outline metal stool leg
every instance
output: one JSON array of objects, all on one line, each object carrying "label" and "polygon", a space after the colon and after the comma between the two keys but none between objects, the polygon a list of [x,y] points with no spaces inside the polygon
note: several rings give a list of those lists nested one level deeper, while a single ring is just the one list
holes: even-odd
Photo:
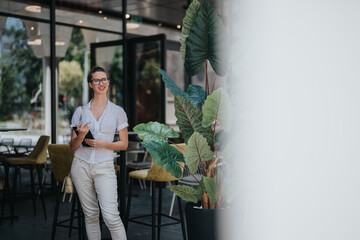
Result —
[{"label": "metal stool leg", "polygon": [[38,175],[38,179],[40,191],[40,195],[43,209],[45,220],[47,219],[45,203],[44,196],[43,186],[41,181],[42,179],[42,177],[41,166],[37,164],[36,166]]},{"label": "metal stool leg", "polygon": [[75,210],[77,199],[77,194],[74,194],[72,205],[71,211],[70,222],[69,234],[68,237],[70,238],[72,233],[73,223],[74,216]]},{"label": "metal stool leg", "polygon": [[61,196],[61,184],[59,184],[57,192],[57,196],[56,201],[55,210],[52,229],[51,239],[54,240],[55,238],[57,223],[59,209]]},{"label": "metal stool leg", "polygon": [[158,234],[157,239],[160,240],[161,223],[162,206],[162,193],[163,183],[161,182],[162,183],[158,183],[159,187],[159,188],[158,192],[159,191],[158,208]]},{"label": "metal stool leg", "polygon": [[128,229],[128,225],[130,212],[131,202],[132,192],[133,178],[130,178],[129,190],[128,195],[127,208],[126,212],[124,225],[126,230]]},{"label": "metal stool leg", "polygon": [[35,192],[35,188],[34,184],[35,185],[34,181],[33,170],[34,170],[33,166],[30,166],[29,172],[30,171],[31,187],[32,200],[33,202],[34,215],[36,215],[36,199]]},{"label": "metal stool leg", "polygon": [[155,182],[153,181],[151,181],[152,189],[152,240],[155,240],[156,238],[156,224],[155,226],[156,220],[156,212],[154,211],[156,211],[155,207],[156,209],[155,194]]}]

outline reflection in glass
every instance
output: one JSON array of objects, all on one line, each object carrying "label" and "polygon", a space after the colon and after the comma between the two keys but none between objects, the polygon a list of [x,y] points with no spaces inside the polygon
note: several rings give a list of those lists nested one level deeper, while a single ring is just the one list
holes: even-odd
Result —
[{"label": "reflection in glass", "polygon": [[42,59],[37,57],[30,44],[28,44],[29,38],[23,22],[19,19],[13,18],[0,17],[0,30],[1,41],[0,64],[0,127],[24,127],[29,129],[26,134],[37,133],[43,133],[44,127],[44,113],[43,85],[42,81],[43,77],[43,68]]},{"label": "reflection in glass", "polygon": [[159,72],[157,68],[160,68],[160,45],[159,41],[152,41],[154,42],[137,43],[135,51],[136,62],[135,67],[135,79],[133,79],[135,84],[136,94],[136,115],[135,124],[148,122],[149,121],[162,121],[161,116],[161,81]]}]

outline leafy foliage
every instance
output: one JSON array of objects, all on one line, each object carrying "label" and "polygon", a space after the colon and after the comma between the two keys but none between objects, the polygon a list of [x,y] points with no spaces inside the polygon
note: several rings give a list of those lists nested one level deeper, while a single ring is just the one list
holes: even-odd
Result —
[{"label": "leafy foliage", "polygon": [[[210,92],[208,73],[206,63],[205,68],[206,77],[205,85],[206,91],[202,86],[190,85],[185,92],[172,80],[164,70],[159,69],[163,81],[168,89],[174,94],[176,123],[182,133],[186,145],[183,152],[185,161],[185,171],[191,174],[198,183],[197,189],[184,185],[168,187],[178,196],[186,201],[197,202],[200,196],[203,208],[221,208],[221,193],[224,188],[224,182],[218,179],[225,177],[216,168],[219,160],[218,153],[224,130],[229,130],[231,126],[230,100],[226,92],[222,89]],[[184,19],[181,40],[181,52],[184,59],[185,71],[191,76],[197,74],[204,64],[208,60],[217,75],[224,75],[226,70],[226,57],[220,43],[225,43],[225,37],[220,19],[213,8],[206,0],[201,5],[197,0],[193,0],[187,11]],[[181,177],[181,169],[176,163],[181,157],[170,149],[176,150],[163,140],[169,135],[159,124],[155,130],[148,126],[141,124],[134,128],[145,142],[143,144],[155,160],[157,164],[163,167],[175,177]]]},{"label": "leafy foliage", "polygon": [[183,20],[182,32],[180,40],[181,45],[180,49],[183,59],[185,59],[186,51],[186,40],[189,36],[190,35],[190,31],[193,26],[199,10],[201,6],[200,2],[196,0],[193,0],[186,11],[186,14]]},{"label": "leafy foliage", "polygon": [[184,151],[185,162],[189,169],[192,174],[194,174],[197,170],[201,162],[206,161],[212,160],[213,156],[213,154],[205,138],[197,132],[194,132],[192,136],[190,138],[186,147]]},{"label": "leafy foliage", "polygon": [[42,80],[43,71],[42,70],[42,60],[37,58],[34,54],[31,48],[27,43],[27,36],[25,28],[17,28],[11,27],[2,34],[12,41],[8,52],[1,56],[0,65],[1,76],[0,87],[0,119],[6,120],[11,116],[14,111],[28,111],[35,106],[30,104],[30,98],[31,100],[33,90],[37,88]]},{"label": "leafy foliage", "polygon": [[210,127],[204,128],[201,124],[202,117],[202,113],[200,109],[187,100],[180,96],[175,96],[175,114],[177,118],[177,122],[176,123],[179,127],[184,137],[186,143],[187,143],[192,134],[196,131],[203,135],[207,140],[210,145],[212,145],[212,132]]},{"label": "leafy foliage", "polygon": [[200,107],[204,102],[205,100],[205,92],[202,86],[194,85],[190,84],[186,92],[189,96],[189,99],[191,103],[195,105]]},{"label": "leafy foliage", "polygon": [[162,79],[165,84],[166,87],[170,90],[173,95],[178,95],[184,98],[189,100],[189,95],[179,88],[176,84],[168,75],[164,70],[160,69],[159,70],[160,74],[162,75]]},{"label": "leafy foliage", "polygon": [[215,203],[217,199],[216,193],[217,193],[216,187],[216,183],[214,178],[206,177],[204,176],[202,179],[202,181],[205,186],[206,191],[210,199],[213,203]]},{"label": "leafy foliage", "polygon": [[64,58],[61,59],[62,62],[64,60],[70,62],[72,61],[78,61],[83,72],[84,70],[84,58],[86,46],[84,37],[83,36],[81,29],[77,27],[74,27],[72,32],[71,39],[69,42]]},{"label": "leafy foliage", "polygon": [[161,142],[149,141],[147,142],[142,142],[142,144],[149,152],[151,156],[156,162],[157,164],[166,169],[166,171],[170,172],[174,177],[180,178],[182,175],[182,171],[181,167],[176,163],[179,162],[184,162],[184,158],[182,153],[179,152],[179,151],[172,147],[166,142]]},{"label": "leafy foliage", "polygon": [[79,63],[75,61],[67,62],[69,61],[63,61],[59,63],[59,94],[65,95],[69,98],[73,97],[74,98],[81,96],[82,92],[82,84],[83,72]]},{"label": "leafy foliage", "polygon": [[203,109],[203,116],[202,125],[205,127],[211,126],[211,125],[214,121],[218,121],[223,129],[226,131],[230,130],[231,126],[232,112],[230,106],[230,100],[228,94],[221,88],[220,88],[216,90],[210,95],[209,95],[205,102]]},{"label": "leafy foliage", "polygon": [[187,37],[186,42],[185,69],[189,76],[193,76],[200,71],[206,59],[210,61],[211,65],[216,73],[221,76],[225,75],[227,69],[225,51],[225,44],[221,45],[226,39],[225,33],[223,29],[221,21],[214,9],[206,0],[202,5],[199,11],[194,24],[190,31],[190,35]]},{"label": "leafy foliage", "polygon": [[180,136],[179,135],[175,130],[170,127],[160,123],[156,122],[151,122],[144,124],[145,123],[139,124],[133,128],[133,129],[143,141],[152,141],[161,142],[165,141],[165,138],[177,138]]},{"label": "leafy foliage", "polygon": [[198,191],[192,187],[184,185],[170,185],[166,187],[173,191],[176,195],[183,199],[183,200],[195,203],[199,202],[198,201],[197,197],[193,195],[199,194],[198,193]]}]

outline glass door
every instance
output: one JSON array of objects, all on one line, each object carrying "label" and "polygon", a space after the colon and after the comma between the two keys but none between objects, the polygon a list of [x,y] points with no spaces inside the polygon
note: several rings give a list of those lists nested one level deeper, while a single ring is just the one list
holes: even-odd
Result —
[{"label": "glass door", "polygon": [[109,94],[109,99],[118,105],[123,107],[127,113],[129,120],[129,130],[131,131],[134,126],[140,123],[145,123],[151,121],[157,121],[165,123],[165,88],[159,72],[157,68],[165,69],[165,34],[143,37],[135,37],[127,39],[128,53],[127,60],[127,74],[125,80],[123,78],[123,40],[97,43],[91,44],[91,66],[100,66],[108,71],[111,84]]}]

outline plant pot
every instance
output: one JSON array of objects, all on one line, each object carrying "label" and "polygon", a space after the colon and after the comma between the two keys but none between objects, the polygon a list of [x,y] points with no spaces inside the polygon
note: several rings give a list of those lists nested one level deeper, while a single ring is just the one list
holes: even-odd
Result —
[{"label": "plant pot", "polygon": [[204,209],[194,208],[194,206],[200,206],[191,202],[187,202],[185,208],[186,220],[188,240],[218,240],[219,232],[217,228],[216,219],[218,213],[218,209]]}]

